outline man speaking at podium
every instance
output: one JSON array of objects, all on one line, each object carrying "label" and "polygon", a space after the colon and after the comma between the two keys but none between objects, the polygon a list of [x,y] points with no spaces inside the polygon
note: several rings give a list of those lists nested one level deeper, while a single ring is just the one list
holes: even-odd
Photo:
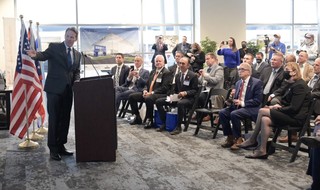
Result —
[{"label": "man speaking at podium", "polygon": [[32,59],[42,61],[48,60],[48,73],[44,89],[46,91],[47,99],[47,106],[49,117],[48,146],[50,150],[50,158],[58,161],[61,160],[61,155],[70,156],[74,153],[67,151],[63,144],[67,143],[68,130],[69,132],[70,115],[72,104],[73,94],[72,87],[75,81],[80,80],[80,64],[81,54],[73,48],[73,46],[78,36],[78,30],[74,27],[66,28],[64,42],[60,43],[50,43],[48,48],[42,52],[37,52],[33,50],[26,51]]}]

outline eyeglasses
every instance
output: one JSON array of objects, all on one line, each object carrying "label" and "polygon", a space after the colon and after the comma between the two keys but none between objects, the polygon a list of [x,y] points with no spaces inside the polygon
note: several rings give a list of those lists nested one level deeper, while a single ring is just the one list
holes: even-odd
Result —
[{"label": "eyeglasses", "polygon": [[240,72],[245,71],[249,71],[249,69],[241,68],[239,68],[238,71],[242,71]]}]

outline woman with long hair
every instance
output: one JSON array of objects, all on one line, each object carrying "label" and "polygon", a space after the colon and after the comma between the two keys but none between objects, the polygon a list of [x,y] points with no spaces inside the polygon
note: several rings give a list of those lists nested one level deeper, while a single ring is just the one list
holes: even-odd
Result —
[{"label": "woman with long hair", "polygon": [[[238,48],[237,50],[235,39],[232,37],[230,37],[228,41],[224,42],[223,40],[220,44],[220,47],[218,51],[217,52],[218,55],[223,55],[224,57],[224,65],[226,70],[224,74],[225,74],[225,84],[224,88],[227,89],[228,89],[234,84],[237,79],[237,66],[241,65],[240,64],[240,54]],[[227,47],[224,46],[227,45]]]},{"label": "woman with long hair", "polygon": [[205,60],[205,54],[202,50],[200,45],[196,42],[191,45],[191,49],[187,54],[187,55],[190,59],[190,62],[192,70],[197,73],[200,69],[203,69],[203,67]]},{"label": "woman with long hair", "polygon": [[289,125],[295,127],[302,127],[308,112],[308,106],[311,99],[310,91],[306,83],[302,78],[300,70],[299,65],[293,62],[290,62],[285,65],[284,77],[287,81],[289,86],[284,94],[281,99],[281,103],[275,105],[262,108],[259,111],[255,129],[251,137],[241,144],[238,147],[245,148],[257,146],[257,138],[260,132],[261,136],[261,140],[260,145],[253,155],[247,155],[246,158],[257,159],[267,159],[268,156],[267,151],[267,141],[271,133],[272,129],[272,125],[277,126]]}]

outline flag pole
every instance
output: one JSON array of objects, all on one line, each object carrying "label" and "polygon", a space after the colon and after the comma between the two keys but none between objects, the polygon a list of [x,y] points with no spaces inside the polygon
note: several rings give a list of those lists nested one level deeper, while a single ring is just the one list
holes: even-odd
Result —
[{"label": "flag pole", "polygon": [[[25,116],[27,127],[27,136],[25,141],[19,144],[19,148],[35,148],[39,147],[39,144],[38,143],[33,141],[29,138],[29,134],[28,127],[30,126],[28,120],[28,113],[27,102],[27,98],[25,98],[25,102],[26,104],[25,108],[26,112],[26,116]],[[24,93],[25,97],[27,97],[26,88],[26,84],[22,84],[24,85]],[[23,17],[24,16],[20,15],[21,22],[23,22]],[[23,48],[22,46],[21,48]]]},{"label": "flag pole", "polygon": [[[27,128],[27,131],[26,140],[23,142],[19,144],[19,148],[35,148],[39,147],[39,144],[38,143],[31,140],[29,136],[29,131]],[[27,99],[25,98],[26,105],[25,107],[26,113],[26,117],[25,115],[26,122],[29,128],[30,124],[28,121],[28,112],[27,103]],[[25,86],[24,91],[25,97],[27,97],[26,90],[26,84],[24,84]]]},{"label": "flag pole", "polygon": [[[48,132],[48,128],[45,127],[44,124],[45,121],[43,121],[42,117],[38,117],[38,121],[40,121],[40,125],[41,125],[36,132],[39,134],[47,134]],[[39,31],[39,22],[36,22],[37,28],[37,35],[38,43],[38,47],[41,47],[41,45]],[[43,86],[44,84],[43,82],[45,77],[43,71],[43,62],[40,62],[40,65],[43,78],[42,82]],[[40,51],[43,49],[39,48]],[[38,49],[37,50],[38,52]]]}]

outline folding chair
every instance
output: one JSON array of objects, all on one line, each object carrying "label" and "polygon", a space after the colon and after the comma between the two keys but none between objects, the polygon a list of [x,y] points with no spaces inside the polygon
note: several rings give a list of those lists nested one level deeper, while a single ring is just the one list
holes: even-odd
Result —
[{"label": "folding chair", "polygon": [[198,106],[199,97],[201,92],[202,92],[203,88],[202,86],[200,87],[199,88],[197,94],[195,96],[195,100],[193,106],[190,108],[186,108],[186,113],[188,114],[184,115],[183,122],[185,126],[183,131],[186,132],[188,128],[190,123],[197,124],[192,122],[191,123],[192,117],[192,116],[195,110]]},{"label": "folding chair", "polygon": [[[195,110],[195,111],[197,115],[197,127],[195,131],[194,135],[197,135],[200,129],[200,128],[212,131],[214,134],[213,133],[213,138],[215,138],[219,129],[220,123],[214,124],[214,120],[216,116],[217,117],[221,108],[214,108],[210,107],[206,108],[199,108]],[[205,105],[208,105],[212,96],[222,96],[225,100],[230,95],[231,91],[231,88],[230,90],[220,89],[210,89],[210,91],[205,101]],[[205,115],[209,115],[210,117],[210,124],[212,125],[208,126],[202,125],[202,121]],[[225,102],[223,107],[225,107],[227,106]]]},{"label": "folding chair", "polygon": [[[122,105],[120,111],[118,115],[118,117],[124,118],[127,112],[130,113],[132,113],[132,111],[128,109],[129,105],[130,105],[128,101],[129,100],[122,100]],[[138,109],[139,108],[140,110],[143,104],[143,102],[141,102],[140,101]]]},{"label": "folding chair", "polygon": [[[268,154],[272,154],[272,149],[273,147],[282,149],[291,152],[292,154],[290,161],[290,162],[294,162],[297,156],[299,150],[307,152],[307,149],[305,149],[301,148],[301,137],[305,135],[306,131],[310,128],[310,119],[313,112],[316,99],[314,99],[310,101],[309,106],[309,111],[302,127],[293,127],[289,125],[283,126],[274,126],[275,128],[275,133],[271,143],[271,145],[268,150]],[[277,139],[283,129],[288,131],[288,146],[280,144],[277,143]],[[295,131],[299,132],[299,136],[298,141],[297,140],[295,147],[292,143],[291,134],[294,130]]]}]

